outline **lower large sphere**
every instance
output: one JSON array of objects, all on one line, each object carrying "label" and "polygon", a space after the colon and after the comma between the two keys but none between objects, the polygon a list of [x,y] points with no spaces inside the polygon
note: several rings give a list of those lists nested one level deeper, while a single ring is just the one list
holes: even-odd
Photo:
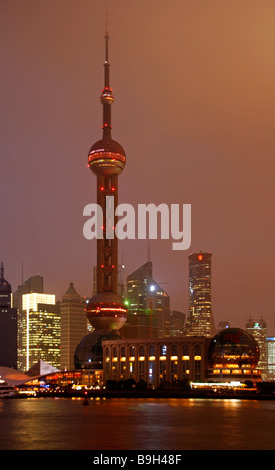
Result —
[{"label": "lower large sphere", "polygon": [[76,369],[102,369],[103,351],[102,345],[102,341],[107,340],[121,339],[121,336],[115,331],[109,331],[95,330],[85,336],[80,342],[77,347],[75,351],[74,358],[74,365]]}]

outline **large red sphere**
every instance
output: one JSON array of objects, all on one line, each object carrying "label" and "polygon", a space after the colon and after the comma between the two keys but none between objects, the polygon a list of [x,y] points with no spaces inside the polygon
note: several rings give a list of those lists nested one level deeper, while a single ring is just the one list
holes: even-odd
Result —
[{"label": "large red sphere", "polygon": [[105,139],[101,139],[94,144],[91,148],[89,152],[88,159],[88,164],[91,170],[96,174],[102,174],[106,176],[116,175],[120,174],[123,170],[126,163],[126,155],[124,150],[119,143],[112,139],[107,140]]}]

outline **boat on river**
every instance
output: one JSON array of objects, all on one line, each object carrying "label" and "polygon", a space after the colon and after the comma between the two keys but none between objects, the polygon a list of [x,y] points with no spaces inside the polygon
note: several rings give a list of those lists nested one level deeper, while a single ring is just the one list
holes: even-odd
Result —
[{"label": "boat on river", "polygon": [[3,398],[12,397],[16,395],[17,393],[17,391],[15,387],[11,385],[10,386],[7,382],[0,378],[0,399]]}]

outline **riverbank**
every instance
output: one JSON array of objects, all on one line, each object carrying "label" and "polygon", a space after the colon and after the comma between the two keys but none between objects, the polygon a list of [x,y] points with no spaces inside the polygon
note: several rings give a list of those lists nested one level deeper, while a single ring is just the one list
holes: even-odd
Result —
[{"label": "riverbank", "polygon": [[77,391],[74,390],[70,391],[45,391],[37,392],[36,395],[30,398],[44,398],[48,397],[57,398],[103,398],[107,399],[116,398],[133,398],[137,399],[141,398],[144,399],[157,398],[161,399],[166,398],[189,399],[230,399],[275,400],[275,394],[271,393],[260,393],[254,390],[222,391],[196,390],[115,390],[97,390]]}]

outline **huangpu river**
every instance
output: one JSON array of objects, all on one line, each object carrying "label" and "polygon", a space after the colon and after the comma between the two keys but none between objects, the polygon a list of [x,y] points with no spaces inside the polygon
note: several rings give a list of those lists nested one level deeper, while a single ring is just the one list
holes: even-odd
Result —
[{"label": "huangpu river", "polygon": [[275,450],[275,401],[271,400],[219,399],[135,398],[89,398],[89,406],[83,406],[84,398],[26,398],[22,399],[0,399],[0,450],[167,450]]}]

